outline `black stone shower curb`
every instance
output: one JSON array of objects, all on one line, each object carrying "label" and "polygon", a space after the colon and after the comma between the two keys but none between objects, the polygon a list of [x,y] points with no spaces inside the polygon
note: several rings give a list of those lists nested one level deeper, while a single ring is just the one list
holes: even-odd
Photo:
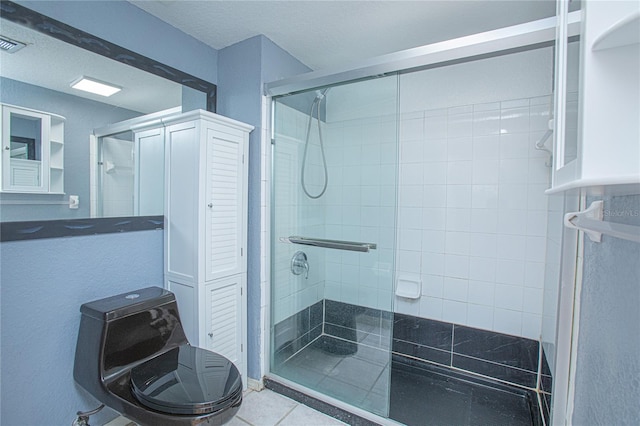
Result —
[{"label": "black stone shower curb", "polygon": [[293,389],[275,380],[265,377],[263,381],[266,388],[271,390],[312,408],[324,414],[348,424],[352,426],[382,426],[376,423],[357,415],[342,409]]}]

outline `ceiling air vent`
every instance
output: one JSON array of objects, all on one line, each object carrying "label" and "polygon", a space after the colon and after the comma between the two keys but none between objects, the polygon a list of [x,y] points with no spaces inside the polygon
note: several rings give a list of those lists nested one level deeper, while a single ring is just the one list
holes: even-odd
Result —
[{"label": "ceiling air vent", "polygon": [[16,41],[4,36],[0,36],[0,50],[6,52],[10,53],[14,53],[19,50],[26,46],[24,45],[26,44]]}]

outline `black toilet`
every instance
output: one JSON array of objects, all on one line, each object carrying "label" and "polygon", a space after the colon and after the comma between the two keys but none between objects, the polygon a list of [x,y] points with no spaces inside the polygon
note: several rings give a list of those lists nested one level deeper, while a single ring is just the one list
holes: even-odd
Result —
[{"label": "black toilet", "polygon": [[102,403],[141,425],[222,425],[231,419],[239,410],[242,400],[242,380],[238,370],[231,361],[218,354],[189,345],[182,327],[174,294],[158,287],[151,287],[83,304],[80,309],[81,320],[75,357],[74,378],[77,383]]}]

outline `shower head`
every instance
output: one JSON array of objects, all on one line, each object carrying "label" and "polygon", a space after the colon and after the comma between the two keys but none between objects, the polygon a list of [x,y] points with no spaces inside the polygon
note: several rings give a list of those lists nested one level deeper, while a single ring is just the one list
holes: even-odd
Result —
[{"label": "shower head", "polygon": [[318,90],[315,91],[316,95],[315,101],[316,100],[323,100],[330,88],[328,87],[323,90],[318,89]]}]

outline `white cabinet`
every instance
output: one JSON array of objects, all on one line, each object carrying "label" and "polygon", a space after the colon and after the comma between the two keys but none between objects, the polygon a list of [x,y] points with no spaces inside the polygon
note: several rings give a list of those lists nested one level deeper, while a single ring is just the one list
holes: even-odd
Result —
[{"label": "white cabinet", "polygon": [[59,115],[8,105],[2,105],[1,119],[0,123],[2,143],[2,160],[0,164],[0,188],[1,192],[26,193],[47,193],[60,194],[64,193],[64,126],[65,118]]},{"label": "white cabinet", "polygon": [[245,157],[247,144],[243,133],[225,131],[219,128],[207,128],[206,137],[206,156],[207,168],[205,174],[206,183],[205,188],[206,203],[205,216],[205,234],[211,239],[205,246],[205,280],[209,281],[246,272],[245,250],[246,240],[246,211],[247,197]]},{"label": "white cabinet", "polygon": [[246,387],[246,291],[247,180],[248,138],[253,127],[205,111],[196,111],[165,121],[165,277],[166,287],[175,294],[186,334],[192,344],[218,352],[232,360],[242,373]]},{"label": "white cabinet", "polygon": [[156,128],[148,130],[134,131],[134,169],[133,211],[135,215],[145,216],[158,215],[163,213],[164,209],[164,128]]},{"label": "white cabinet", "polygon": [[[556,43],[556,93],[554,145],[554,169],[551,189],[546,192],[552,193],[579,188],[587,188],[590,192],[608,190],[620,193],[639,193],[640,183],[640,2],[609,2],[588,0],[581,2],[581,10],[569,14],[572,2],[558,1],[558,27]],[[571,21],[577,19],[581,25],[577,33],[571,30]]]},{"label": "white cabinet", "polygon": [[[215,280],[205,285],[205,294],[204,321],[202,326],[206,334],[205,341],[202,346],[226,357],[237,365],[247,365],[245,360],[246,354],[245,350],[246,322],[242,319],[246,314],[246,298],[244,297],[246,284],[246,277],[243,273],[228,277]],[[246,370],[243,374],[246,383]]]}]

